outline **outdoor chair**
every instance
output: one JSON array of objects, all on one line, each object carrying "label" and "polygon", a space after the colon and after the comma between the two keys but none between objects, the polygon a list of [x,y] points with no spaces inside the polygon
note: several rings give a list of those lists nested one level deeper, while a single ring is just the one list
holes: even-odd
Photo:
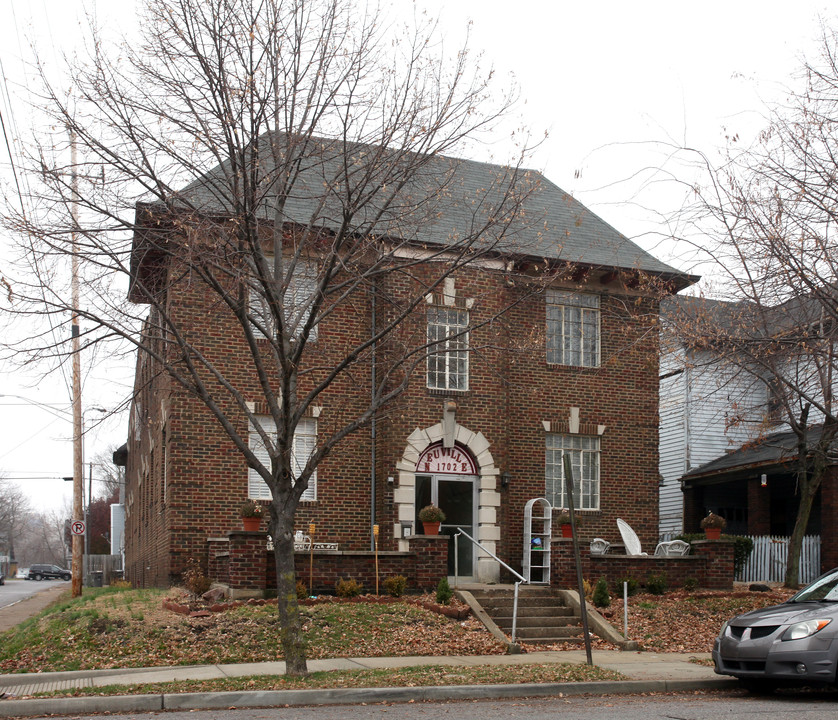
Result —
[{"label": "outdoor chair", "polygon": [[608,553],[611,543],[601,538],[595,538],[591,540],[590,549],[591,555],[604,555]]},{"label": "outdoor chair", "polygon": [[690,544],[681,540],[673,540],[671,541],[662,542],[657,545],[655,552],[655,556],[684,556],[688,554],[690,550]]},{"label": "outdoor chair", "polygon": [[626,555],[635,556],[644,556],[648,554],[641,551],[641,544],[637,535],[628,523],[618,518],[616,522],[626,550]]}]

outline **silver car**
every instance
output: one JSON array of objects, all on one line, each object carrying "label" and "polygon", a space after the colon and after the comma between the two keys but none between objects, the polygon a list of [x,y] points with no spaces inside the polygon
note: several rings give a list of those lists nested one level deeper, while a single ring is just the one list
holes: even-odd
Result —
[{"label": "silver car", "polygon": [[725,623],[714,644],[713,655],[716,673],[737,677],[744,686],[755,692],[767,692],[781,685],[819,685],[836,683],[836,668],[838,664],[838,568],[819,578],[782,604],[748,612]]}]

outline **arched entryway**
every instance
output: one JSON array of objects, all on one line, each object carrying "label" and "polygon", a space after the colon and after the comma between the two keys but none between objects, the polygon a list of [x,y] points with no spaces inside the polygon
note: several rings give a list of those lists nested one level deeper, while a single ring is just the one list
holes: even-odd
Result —
[{"label": "arched entryway", "polygon": [[[461,530],[473,537],[477,536],[478,478],[475,460],[466,449],[456,445],[449,448],[444,447],[441,441],[427,447],[418,460],[415,478],[415,495],[416,527],[420,528],[419,509],[431,503],[441,508],[447,517],[440,526],[440,533],[452,536]],[[476,547],[462,536],[457,543],[455,561],[455,544],[451,542],[449,551],[448,574],[452,576],[457,573],[459,577],[473,578],[476,561]]]},{"label": "arched entryway", "polygon": [[[409,549],[409,539],[402,536],[401,524],[412,526],[417,533],[421,527],[416,516],[419,509],[430,502],[438,503],[448,516],[441,530],[451,532],[456,525],[462,527],[492,553],[496,553],[500,532],[497,522],[497,510],[500,505],[500,495],[497,489],[498,473],[486,437],[455,423],[446,434],[441,423],[429,428],[415,430],[408,439],[404,454],[398,465],[399,475],[395,496],[400,524],[394,529],[402,550]],[[499,573],[497,562],[461,538],[460,559],[460,579],[470,578],[482,582],[498,581]],[[449,560],[450,572],[453,573],[453,554]],[[464,571],[470,564],[471,569],[468,574]]]}]

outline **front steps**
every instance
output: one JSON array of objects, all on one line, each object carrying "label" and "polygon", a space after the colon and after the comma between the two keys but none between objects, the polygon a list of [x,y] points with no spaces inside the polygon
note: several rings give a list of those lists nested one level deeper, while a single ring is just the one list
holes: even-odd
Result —
[{"label": "front steps", "polygon": [[[567,606],[559,593],[547,586],[521,585],[519,589],[516,643],[549,644],[561,643],[576,644],[583,642],[582,625],[580,616]],[[480,586],[467,589],[475,600],[496,625],[507,635],[511,635],[512,630],[514,591],[513,586]]]}]

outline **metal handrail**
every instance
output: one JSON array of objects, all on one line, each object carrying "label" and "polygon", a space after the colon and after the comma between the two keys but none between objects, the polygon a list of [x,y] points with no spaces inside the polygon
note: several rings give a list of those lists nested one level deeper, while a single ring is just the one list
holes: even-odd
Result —
[{"label": "metal handrail", "polygon": [[529,584],[529,581],[484,546],[478,541],[477,541],[461,528],[457,526],[455,535],[454,533],[455,588],[459,588],[459,569],[458,539],[459,535],[463,535],[475,545],[509,571],[511,574],[520,579],[514,585],[513,612],[511,635],[511,641],[514,645],[516,641],[518,597],[519,587],[521,583]]}]

